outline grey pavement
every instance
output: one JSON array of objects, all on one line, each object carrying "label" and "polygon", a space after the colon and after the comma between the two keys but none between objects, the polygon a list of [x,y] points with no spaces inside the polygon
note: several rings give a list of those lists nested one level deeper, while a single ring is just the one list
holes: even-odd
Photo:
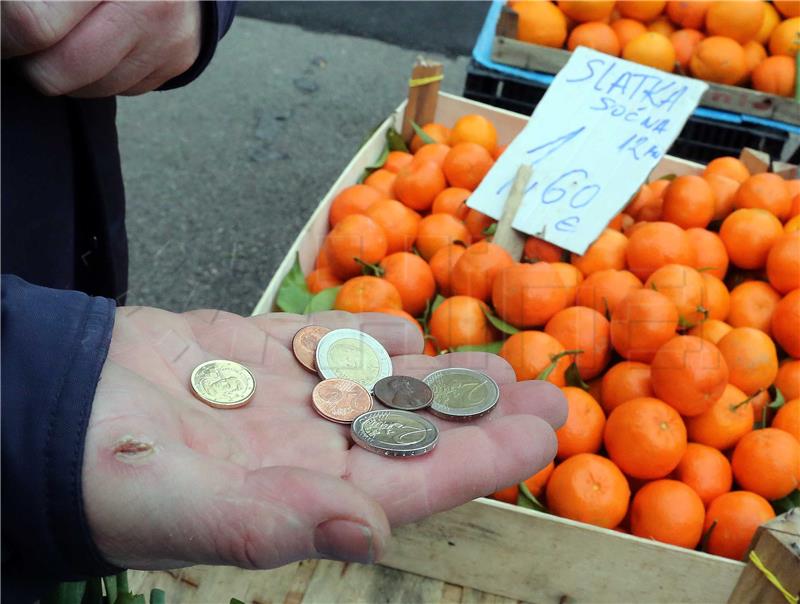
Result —
[{"label": "grey pavement", "polygon": [[[410,69],[418,53],[379,41],[328,33],[314,33],[295,26],[238,17],[211,65],[199,79],[183,89],[119,99],[118,127],[128,205],[128,227],[131,260],[129,304],[151,305],[177,311],[210,306],[248,315],[305,221],[371,131],[405,98]],[[429,53],[445,65],[444,91],[462,93],[467,57],[450,58]]]},{"label": "grey pavement", "polygon": [[449,56],[470,55],[473,46],[490,5],[489,1],[457,0],[414,2],[391,0],[387,1],[302,1],[265,2],[261,1],[239,2],[238,13],[245,16],[298,25],[311,30],[360,36],[379,40],[415,50],[440,52]]}]

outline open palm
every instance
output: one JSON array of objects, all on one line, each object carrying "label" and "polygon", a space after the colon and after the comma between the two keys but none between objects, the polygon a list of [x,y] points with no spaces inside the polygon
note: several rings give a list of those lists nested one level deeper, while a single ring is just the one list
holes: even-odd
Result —
[{"label": "open palm", "polygon": [[[438,357],[421,356],[422,338],[410,323],[386,315],[325,312],[311,318],[287,314],[270,314],[247,318],[212,310],[176,314],[149,307],[118,308],[110,351],[97,389],[87,434],[83,468],[83,493],[87,519],[98,548],[111,563],[130,568],[168,568],[197,563],[238,565],[247,568],[270,568],[300,559],[322,556],[369,563],[379,556],[389,536],[390,526],[411,522],[529,477],[551,460],[557,448],[553,428],[564,422],[566,410],[560,391],[546,382],[515,382],[513,371],[500,357],[479,353],[455,353]],[[419,377],[449,365],[483,370],[502,386],[498,408],[486,417],[466,424],[443,421],[425,413],[442,431],[434,452],[417,458],[388,458],[363,450],[349,441],[349,428],[318,417],[311,405],[311,391],[319,379],[299,366],[290,349],[295,331],[308,324],[361,329],[380,340],[393,358],[394,373]],[[214,358],[236,360],[252,370],[258,385],[249,405],[232,411],[210,408],[193,397],[188,384],[194,366]]]}]

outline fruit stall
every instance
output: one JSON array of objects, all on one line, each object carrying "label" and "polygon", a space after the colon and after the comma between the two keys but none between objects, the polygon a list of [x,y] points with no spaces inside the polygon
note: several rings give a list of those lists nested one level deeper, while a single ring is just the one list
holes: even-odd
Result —
[{"label": "fruit stall", "polygon": [[200,567],[160,573],[131,573],[135,589],[165,588],[175,601],[218,601],[235,596],[247,601],[373,601],[386,591],[427,601],[621,602],[788,602],[800,589],[800,557],[792,550],[800,540],[800,275],[800,182],[796,168],[751,149],[704,164],[665,155],[583,254],[572,253],[533,235],[521,239],[518,259],[499,243],[503,224],[466,205],[466,200],[526,124],[529,117],[434,90],[411,96],[415,109],[404,103],[377,129],[346,167],[305,225],[252,312],[316,312],[331,309],[384,312],[406,319],[425,334],[425,355],[475,349],[501,355],[520,379],[545,379],[561,389],[570,407],[566,423],[557,431],[558,453],[555,461],[527,480],[418,523],[396,529],[382,565],[371,567],[327,561],[308,561],[265,572]]},{"label": "fruit stall", "polygon": [[769,153],[774,159],[797,162],[800,157],[800,114],[796,71],[797,39],[800,19],[794,2],[758,2],[751,6],[739,2],[717,3],[709,13],[709,2],[606,2],[507,2],[494,0],[473,51],[473,60],[468,70],[463,96],[529,114],[575,47],[582,45],[629,60],[708,81],[709,89],[670,150],[670,154],[705,162],[722,155],[737,155],[742,146],[756,148]]}]

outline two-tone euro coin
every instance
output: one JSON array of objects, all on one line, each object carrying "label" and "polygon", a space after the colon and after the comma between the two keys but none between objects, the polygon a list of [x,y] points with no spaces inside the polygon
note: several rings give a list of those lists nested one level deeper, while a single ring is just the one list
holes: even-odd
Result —
[{"label": "two-tone euro coin", "polygon": [[324,379],[341,378],[351,380],[360,384],[370,392],[378,381],[392,374],[392,364],[388,352],[375,338],[359,330],[344,328],[330,331],[320,339],[316,349],[316,365],[318,374]]},{"label": "two-tone euro coin", "polygon": [[439,432],[436,426],[429,420],[418,414],[402,410],[390,409],[386,410],[373,410],[358,416],[351,425],[351,436],[358,445],[372,452],[387,456],[416,456],[431,452],[438,442]]},{"label": "two-tone euro coin", "polygon": [[430,373],[422,380],[433,390],[433,401],[428,410],[438,417],[449,420],[462,421],[474,419],[487,414],[495,407],[499,399],[499,388],[496,382],[488,376],[480,372],[463,368],[447,368]]}]

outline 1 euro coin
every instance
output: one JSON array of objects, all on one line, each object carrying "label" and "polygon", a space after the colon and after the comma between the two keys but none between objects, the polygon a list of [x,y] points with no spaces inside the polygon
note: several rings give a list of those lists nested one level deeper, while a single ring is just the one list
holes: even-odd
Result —
[{"label": "1 euro coin", "polygon": [[383,346],[372,336],[355,329],[344,328],[330,331],[319,340],[316,351],[316,363],[318,374],[324,379],[341,378],[351,380],[360,384],[370,392],[379,380],[392,374],[392,364],[389,355]]}]

